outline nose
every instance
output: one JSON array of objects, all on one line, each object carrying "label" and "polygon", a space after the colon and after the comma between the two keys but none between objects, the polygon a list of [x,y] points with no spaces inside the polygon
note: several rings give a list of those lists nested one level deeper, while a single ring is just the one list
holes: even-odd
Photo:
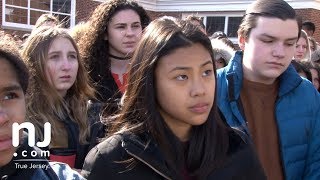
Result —
[{"label": "nose", "polygon": [[135,33],[133,29],[131,28],[133,27],[128,27],[126,30],[126,35],[129,36],[133,36]]},{"label": "nose", "polygon": [[71,62],[67,59],[69,58],[64,58],[62,64],[62,70],[67,71],[71,69]]},{"label": "nose", "polygon": [[190,94],[192,98],[193,97],[202,96],[206,94],[206,89],[205,82],[200,78],[201,79],[196,79],[192,82]]},{"label": "nose", "polygon": [[286,46],[282,43],[278,43],[278,44],[274,46],[273,52],[273,56],[277,57],[282,58],[285,56],[285,47],[283,46]]},{"label": "nose", "polygon": [[6,113],[3,107],[0,107],[0,127],[7,123],[9,120],[7,112]]},{"label": "nose", "polygon": [[297,49],[298,52],[303,52],[304,50],[303,46],[298,46]]}]

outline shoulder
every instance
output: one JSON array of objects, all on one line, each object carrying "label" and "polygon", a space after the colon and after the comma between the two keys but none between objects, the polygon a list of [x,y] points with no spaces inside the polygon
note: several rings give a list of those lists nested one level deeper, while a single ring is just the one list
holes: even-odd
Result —
[{"label": "shoulder", "polygon": [[106,139],[94,147],[88,154],[86,159],[87,159],[94,158],[92,159],[101,158],[106,158],[111,155],[115,155],[119,153],[123,148],[122,147],[123,135],[114,135]]},{"label": "shoulder", "polygon": [[[310,109],[310,108],[314,109],[315,108],[319,108],[320,100],[320,96],[319,92],[315,89],[312,83],[308,80],[304,78],[303,77],[300,83],[299,83],[297,87],[291,90],[283,96],[282,95],[282,100],[286,100],[284,102],[288,104],[297,105],[295,106],[300,106],[300,108],[306,109]],[[304,104],[307,106],[302,106]]]},{"label": "shoulder", "polygon": [[129,159],[129,157],[124,148],[122,147],[123,135],[114,135],[99,143],[98,145],[91,149],[87,156],[82,170],[81,173],[85,178],[92,179],[99,178],[103,177],[103,174],[112,174],[112,172],[118,170],[119,166],[119,162],[124,161]]}]

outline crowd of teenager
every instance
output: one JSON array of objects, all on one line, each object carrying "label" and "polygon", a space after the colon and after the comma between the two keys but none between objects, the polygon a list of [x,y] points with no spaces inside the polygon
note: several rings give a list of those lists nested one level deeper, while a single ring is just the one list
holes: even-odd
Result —
[{"label": "crowd of teenager", "polygon": [[[0,39],[0,179],[119,179],[176,179],[180,180],[203,179],[268,179],[272,180],[293,179],[320,180],[320,48],[312,36],[315,30],[313,22],[302,22],[293,9],[285,0],[256,0],[249,5],[238,28],[238,45],[234,44],[223,32],[219,31],[209,36],[201,18],[192,15],[182,19],[166,16],[151,20],[144,8],[133,0],[111,0],[98,5],[86,22],[82,22],[70,29],[65,29],[56,17],[46,13],[39,18],[30,34],[26,34],[24,39],[18,39],[1,32]],[[51,123],[51,141],[47,147],[29,146],[30,130],[20,130],[20,143],[18,147],[13,146],[13,123],[31,122],[34,126],[36,142],[43,142],[47,139],[45,123]],[[51,154],[47,157],[39,156],[45,151]]]}]

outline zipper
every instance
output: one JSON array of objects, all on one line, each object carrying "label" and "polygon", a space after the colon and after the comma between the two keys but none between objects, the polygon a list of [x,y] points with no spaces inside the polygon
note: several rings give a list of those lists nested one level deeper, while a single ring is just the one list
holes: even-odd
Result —
[{"label": "zipper", "polygon": [[139,157],[132,153],[128,151],[127,152],[127,153],[137,159],[145,164],[155,171],[157,173],[163,177],[169,180],[172,180],[170,178],[159,171],[151,165],[145,161],[143,160]]}]

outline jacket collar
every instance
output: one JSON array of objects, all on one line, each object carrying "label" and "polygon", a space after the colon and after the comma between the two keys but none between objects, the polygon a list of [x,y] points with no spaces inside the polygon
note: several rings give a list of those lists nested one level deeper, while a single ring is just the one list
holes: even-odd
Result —
[{"label": "jacket collar", "polygon": [[[243,52],[241,51],[237,51],[229,63],[225,68],[227,81],[228,85],[228,90],[229,100],[232,101],[239,99],[243,78],[243,73],[242,62]],[[302,79],[299,75],[294,68],[292,64],[290,64],[288,68],[281,74],[279,78],[280,84],[278,95],[280,97],[288,93],[294,89],[301,83]]]},{"label": "jacket collar", "polygon": [[[167,168],[165,160],[159,149],[152,139],[140,137],[133,134],[125,134],[123,138],[122,143],[122,147],[131,155],[152,169],[157,173],[167,179],[174,179],[171,176],[170,170]],[[148,137],[147,135],[143,137]]]}]

